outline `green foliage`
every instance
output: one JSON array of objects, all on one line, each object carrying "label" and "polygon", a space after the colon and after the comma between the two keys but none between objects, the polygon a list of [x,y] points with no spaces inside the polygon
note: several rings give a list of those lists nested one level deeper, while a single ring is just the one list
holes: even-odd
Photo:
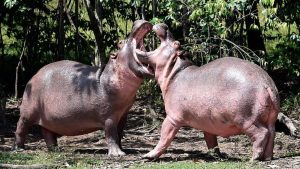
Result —
[{"label": "green foliage", "polygon": [[297,40],[297,39],[292,40],[288,39],[282,39],[275,45],[274,49],[269,52],[268,63],[269,61],[270,66],[272,66],[272,69],[284,69],[288,70],[289,75],[298,76],[300,76],[300,60],[299,56],[300,50],[299,46],[300,44]]},{"label": "green foliage", "polygon": [[7,8],[11,8],[15,5],[17,4],[17,0],[5,0],[4,3],[4,4]]},{"label": "green foliage", "polygon": [[155,17],[153,18],[149,21],[149,22],[154,25],[159,23],[163,23],[163,20],[159,18]]},{"label": "green foliage", "polygon": [[[141,87],[139,89],[137,94],[137,98],[142,100],[146,100],[146,103],[150,104],[153,107],[157,108],[162,109],[164,104],[160,89],[157,83],[154,79],[146,79],[143,83]],[[159,112],[161,112],[161,110],[156,111]]]},{"label": "green foliage", "polygon": [[[299,119],[300,111],[300,92],[296,94],[290,93],[289,94],[288,98],[284,99],[281,105],[281,111],[285,114],[289,116],[291,118]],[[300,125],[299,123],[298,125]]]},{"label": "green foliage", "polygon": [[[119,40],[126,38],[134,21],[144,17],[153,24],[164,22],[168,25],[175,38],[181,42],[182,48],[190,53],[190,57],[197,65],[201,65],[220,57],[229,56],[244,58],[261,65],[269,71],[282,70],[287,70],[289,76],[300,76],[299,52],[300,8],[300,1],[286,0],[277,1],[273,0],[260,0],[257,6],[252,6],[254,1],[246,0],[189,0],[185,1],[179,0],[168,0],[156,1],[156,10],[153,9],[153,1],[143,0],[118,0],[114,1],[106,0],[99,0],[98,3],[103,31],[103,46],[106,55],[104,60],[108,60],[109,53],[116,50],[116,45]],[[1,34],[3,42],[0,46],[1,61],[10,63],[0,67],[5,68],[12,65],[11,74],[20,56],[25,39],[29,39],[26,46],[22,67],[23,82],[23,86],[34,73],[42,66],[56,60],[57,50],[58,15],[57,0],[35,1],[17,0],[3,0],[0,14]],[[80,35],[79,40],[79,57],[75,57],[75,28],[70,23],[69,18],[65,16],[65,59],[76,60],[88,64],[92,62],[95,50],[94,35],[90,27],[90,23],[84,3],[80,0],[78,22]],[[259,22],[250,23],[249,30],[261,31],[265,42],[266,50],[260,54],[248,48],[247,35],[249,31],[245,23],[248,18],[258,18]],[[153,87],[155,82],[147,81],[139,94],[154,95],[153,99],[157,99],[159,105],[161,101],[158,87]],[[75,1],[70,0],[65,5],[71,18],[75,23]],[[155,41],[147,39],[148,49],[153,50]],[[7,77],[4,73],[0,73],[1,77]]]},{"label": "green foliage", "polygon": [[264,5],[269,6],[273,6],[274,5],[274,1],[276,0],[260,0],[260,4],[261,3]]}]

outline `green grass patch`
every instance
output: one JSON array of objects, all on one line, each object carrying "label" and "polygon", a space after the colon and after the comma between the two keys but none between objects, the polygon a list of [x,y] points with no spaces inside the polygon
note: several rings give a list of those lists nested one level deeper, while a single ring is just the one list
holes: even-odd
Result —
[{"label": "green grass patch", "polygon": [[258,169],[263,168],[263,167],[256,163],[244,162],[199,162],[185,161],[181,161],[179,162],[165,163],[151,164],[147,164],[137,165],[132,168],[143,169],[178,169],[176,168],[185,169],[238,169],[254,169],[252,168]]},{"label": "green grass patch", "polygon": [[0,165],[1,163],[18,164],[26,164],[27,161],[30,161],[34,159],[34,156],[30,154],[16,153],[12,153],[0,152]]},{"label": "green grass patch", "polygon": [[[60,168],[83,169],[88,169],[96,167],[100,167],[106,166],[106,162],[98,159],[100,158],[92,155],[70,153],[64,152],[50,152],[36,151],[34,152],[0,152],[0,164],[26,165],[43,165],[43,168]],[[235,168],[244,169],[250,169],[254,168],[257,169],[264,168],[257,163],[251,163],[243,161],[218,161],[210,162],[198,161],[196,162],[188,160],[190,161],[166,162],[150,162],[142,163],[138,162],[128,167],[130,168],[153,169],[173,169],[177,168],[184,169],[237,169]],[[119,164],[122,165],[121,160],[120,162],[114,161]],[[108,163],[111,163],[110,159]],[[127,161],[122,161],[125,163]]]},{"label": "green grass patch", "polygon": [[5,164],[24,165],[28,165],[39,164],[47,166],[50,168],[71,168],[76,169],[91,168],[94,166],[98,166],[102,164],[102,161],[100,161],[97,158],[84,155],[80,155],[72,153],[52,152],[45,152],[39,151],[37,152],[32,153],[18,152],[0,152],[0,164]]}]

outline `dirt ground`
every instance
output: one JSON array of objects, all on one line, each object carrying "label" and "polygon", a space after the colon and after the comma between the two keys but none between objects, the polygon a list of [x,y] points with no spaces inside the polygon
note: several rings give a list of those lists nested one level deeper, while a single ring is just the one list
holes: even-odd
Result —
[{"label": "dirt ground", "polygon": [[[247,136],[243,135],[235,136],[228,138],[218,137],[218,142],[221,151],[227,158],[220,158],[215,156],[207,150],[202,132],[189,128],[182,128],[178,133],[166,153],[162,155],[160,159],[152,161],[141,159],[141,156],[155,147],[159,139],[159,132],[160,126],[163,116],[147,110],[136,103],[129,115],[124,137],[122,143],[124,149],[127,155],[123,157],[112,158],[107,156],[107,149],[103,131],[98,131],[85,135],[70,137],[62,137],[57,140],[61,151],[78,153],[78,155],[89,155],[103,160],[105,168],[127,168],[135,164],[152,163],[167,163],[177,161],[210,162],[227,161],[247,161],[251,156],[251,143]],[[300,168],[300,138],[296,138],[277,132],[276,135],[274,151],[274,160],[266,162],[258,162],[265,168],[281,168],[296,169]],[[13,136],[18,116],[18,110],[15,110],[14,116],[7,117],[7,129],[5,133],[5,143],[0,145],[0,151],[10,151],[13,140]],[[45,143],[41,136],[36,126],[29,134],[26,145],[27,151],[31,151],[40,150],[47,151]]]}]

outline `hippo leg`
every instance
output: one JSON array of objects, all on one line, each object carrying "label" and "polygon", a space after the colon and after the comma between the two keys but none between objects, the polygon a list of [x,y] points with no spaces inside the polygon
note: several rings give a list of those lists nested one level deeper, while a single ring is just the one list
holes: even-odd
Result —
[{"label": "hippo leg", "polygon": [[214,153],[215,153],[219,156],[222,156],[222,154],[221,154],[219,149],[217,140],[217,136],[207,132],[204,132],[204,137],[206,144],[208,148],[209,149],[213,149]]},{"label": "hippo leg", "polygon": [[42,134],[46,143],[47,147],[49,151],[56,151],[57,149],[57,137],[56,133],[54,133],[51,131],[47,129],[42,127]]},{"label": "hippo leg", "polygon": [[21,116],[17,124],[17,128],[15,134],[15,139],[13,147],[13,150],[22,150],[26,147],[24,145],[26,136],[28,133],[29,128],[32,126],[32,122],[31,122],[27,119]]},{"label": "hippo leg", "polygon": [[126,124],[127,120],[128,111],[126,111],[126,112],[121,118],[118,124],[118,129],[117,127],[118,133],[118,144],[121,150],[123,150],[122,148],[121,141],[122,137],[123,139],[124,133],[124,128]]},{"label": "hippo leg", "polygon": [[269,135],[266,147],[264,152],[263,159],[264,160],[272,160],[273,156],[274,141],[275,135],[275,125],[273,124],[271,125],[269,125],[268,128],[269,131]]},{"label": "hippo leg", "polygon": [[115,121],[111,119],[107,119],[105,122],[105,134],[106,140],[108,147],[108,155],[111,156],[123,156],[126,154],[120,149],[119,144],[119,138],[118,133],[117,126]]},{"label": "hippo leg", "polygon": [[270,133],[266,127],[260,123],[258,122],[255,123],[250,126],[250,127],[245,130],[245,134],[251,138],[253,145],[252,149],[253,153],[251,160],[251,161],[256,160],[262,160],[267,142],[268,142],[268,138],[270,137]]},{"label": "hippo leg", "polygon": [[156,147],[151,151],[143,156],[143,158],[153,159],[158,158],[161,154],[165,153],[164,152],[170,144],[173,139],[180,128],[180,126],[175,126],[170,120],[167,116],[163,123],[162,123],[160,139]]}]

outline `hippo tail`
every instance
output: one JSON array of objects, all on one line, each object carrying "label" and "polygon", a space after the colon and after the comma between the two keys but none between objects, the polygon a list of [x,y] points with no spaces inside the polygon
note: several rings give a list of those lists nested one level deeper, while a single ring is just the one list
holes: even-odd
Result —
[{"label": "hippo tail", "polygon": [[274,124],[276,120],[280,110],[280,101],[278,92],[276,88],[266,87],[267,91],[269,95],[269,97],[271,101],[270,103],[271,109],[269,116],[269,117],[268,121],[270,122],[274,122]]}]

